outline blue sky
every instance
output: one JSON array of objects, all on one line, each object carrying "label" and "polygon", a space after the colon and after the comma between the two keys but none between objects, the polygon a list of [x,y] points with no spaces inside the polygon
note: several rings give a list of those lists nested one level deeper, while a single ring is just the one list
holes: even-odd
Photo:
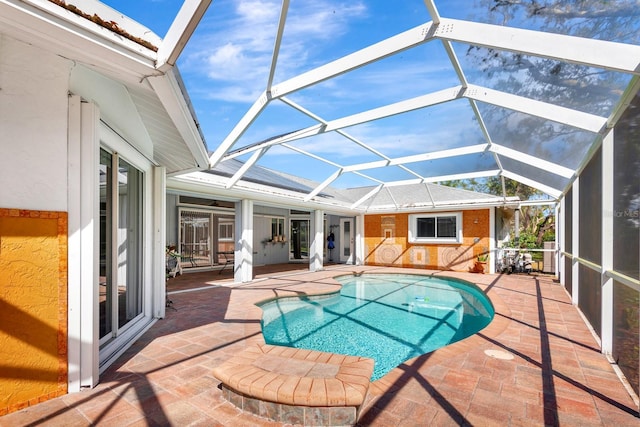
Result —
[{"label": "blue sky", "polygon": [[[214,150],[225,138],[266,87],[281,2],[269,0],[215,0],[211,5],[179,59],[178,64],[210,150]],[[431,20],[423,0],[383,1],[293,0],[290,6],[274,79],[275,84]],[[442,44],[436,41],[400,53],[349,73],[291,94],[288,98],[325,120],[335,119],[394,102],[453,87],[459,84]],[[392,158],[477,144],[484,141],[468,101],[459,100],[343,129],[353,138]],[[272,147],[258,164],[321,182],[337,170],[335,166],[380,160],[376,156],[334,132],[317,137],[299,140],[290,145],[329,160],[333,165],[313,159],[283,147]],[[278,100],[270,103],[232,149],[318,123]],[[182,0],[106,0],[105,3],[146,26],[163,38],[182,4]],[[489,153],[413,164],[411,168],[425,177],[495,169],[495,161]],[[487,9],[488,0],[445,0],[437,2],[440,16],[468,20],[478,6]],[[491,85],[467,51],[467,45],[453,45],[470,83]],[[398,167],[366,171],[368,176],[388,180],[410,179],[416,177]],[[346,173],[331,185],[339,187],[375,185],[375,181]],[[506,134],[503,143],[510,143],[509,126],[516,130],[522,117],[510,115],[511,122],[497,123],[496,133]],[[534,19],[521,19],[515,11],[509,24],[531,29],[542,22]],[[540,143],[527,145],[513,139],[514,143],[533,154],[546,153]],[[585,152],[593,137],[585,135],[583,140],[572,144]],[[501,23],[505,16],[484,14],[482,19],[487,22]],[[507,79],[526,82],[525,76],[516,72]],[[567,153],[566,159],[579,158],[575,153]],[[546,178],[542,173],[538,178],[544,183]],[[491,106],[481,106],[490,113]],[[494,117],[504,117],[499,110]]]},{"label": "blue sky", "polygon": [[[209,150],[213,150],[227,135],[265,88],[272,55],[281,2],[266,0],[214,0],[183,53],[178,64],[202,127]],[[277,83],[389,37],[431,20],[422,0],[394,2],[382,1],[369,2],[320,0],[291,3],[274,81]],[[324,119],[333,119],[433,91],[454,86],[459,83],[441,47],[436,45],[410,51],[291,95],[291,99]],[[461,139],[468,146],[469,138],[481,140],[467,105],[442,105],[433,108],[383,120],[379,123],[359,125],[347,130],[349,134],[391,157],[408,155],[451,147],[451,130],[444,125],[451,109],[462,109],[469,121],[459,123],[455,132],[466,136]],[[108,5],[148,27],[162,38],[165,34],[183,2],[172,0],[106,0]],[[278,101],[269,106],[234,147],[239,147],[285,132],[312,125],[316,122]],[[296,146],[340,164],[376,160],[380,158],[334,134],[328,134],[315,139],[297,141]],[[332,166],[312,160],[286,149],[275,147],[269,151],[278,155],[263,158],[260,164],[322,181],[336,169]],[[472,1],[448,1],[439,3],[441,15],[462,18]],[[372,185],[371,181],[351,175],[343,177],[343,185]],[[385,178],[404,179],[413,177],[399,169],[384,172]],[[423,136],[427,127],[430,135],[428,142]],[[381,171],[370,171],[371,176],[381,175]]]}]

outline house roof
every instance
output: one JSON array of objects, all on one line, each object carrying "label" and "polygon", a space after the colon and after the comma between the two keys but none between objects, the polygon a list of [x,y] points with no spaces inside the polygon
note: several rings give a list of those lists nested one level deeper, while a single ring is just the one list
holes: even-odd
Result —
[{"label": "house roof", "polygon": [[[361,187],[347,190],[354,199],[354,207],[360,206],[368,212],[385,211],[438,210],[467,207],[508,205],[515,206],[519,201],[519,197],[503,197],[432,183],[425,183],[421,184],[411,184],[396,186]],[[363,204],[359,201],[363,199],[367,199]]]},{"label": "house roof", "polygon": [[[60,1],[44,1],[28,0],[22,1],[0,0],[0,33],[30,43],[74,62],[70,83],[71,91],[96,103],[100,108],[102,121],[156,164],[166,167],[167,173],[177,173],[206,168],[208,164],[206,145],[176,65],[160,60],[166,56],[168,42],[178,44],[182,42],[161,39],[147,28],[97,1],[91,0],[78,0],[72,6]],[[182,37],[189,37],[184,31]]]},{"label": "house roof", "polygon": [[[168,179],[168,187],[179,190],[209,193],[232,199],[238,199],[247,196],[262,203],[278,206],[298,207],[304,210],[315,208],[343,213],[451,210],[455,209],[497,206],[507,206],[514,207],[519,204],[519,197],[504,197],[431,183],[422,183],[389,187],[375,186],[341,189],[328,186],[312,198],[306,199],[311,191],[318,187],[319,183],[308,179],[255,165],[245,172],[242,169],[246,164],[238,160],[230,159],[209,170],[179,175]],[[360,203],[361,199],[366,199],[368,203]],[[237,182],[233,177],[242,176]]]}]

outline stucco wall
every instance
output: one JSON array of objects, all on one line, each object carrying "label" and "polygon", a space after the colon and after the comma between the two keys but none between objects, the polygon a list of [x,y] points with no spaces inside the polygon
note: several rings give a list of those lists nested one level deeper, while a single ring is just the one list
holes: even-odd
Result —
[{"label": "stucco wall", "polygon": [[0,269],[2,276],[0,293],[0,415],[67,393],[67,346],[66,342],[67,322],[67,213],[8,209],[0,209]]},{"label": "stucco wall", "polygon": [[473,266],[478,255],[488,252],[490,247],[490,212],[487,208],[480,210],[467,210],[462,212],[462,222],[463,242],[459,244],[422,244],[410,243],[408,239],[409,221],[409,213],[365,215],[365,264],[372,265],[388,265],[421,268],[461,271],[469,271]]},{"label": "stucco wall", "polygon": [[67,132],[68,84],[71,62],[0,34],[0,130],[0,146],[2,150],[0,160],[0,207],[9,208],[62,211],[67,211]]},{"label": "stucco wall", "polygon": [[67,158],[68,84],[71,62],[0,34],[0,184],[0,307],[0,415],[66,393],[67,387],[67,262],[68,211]]}]

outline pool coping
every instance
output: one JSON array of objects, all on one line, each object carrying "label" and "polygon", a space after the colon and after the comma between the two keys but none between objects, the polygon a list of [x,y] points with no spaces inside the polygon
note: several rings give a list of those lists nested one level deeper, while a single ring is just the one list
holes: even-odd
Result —
[{"label": "pool coping", "polygon": [[272,420],[291,424],[338,425],[351,425],[356,422],[359,409],[365,401],[370,384],[370,377],[373,371],[374,361],[368,358],[265,344],[258,344],[247,348],[213,369],[213,375],[222,382],[221,388],[226,399],[240,409]]}]

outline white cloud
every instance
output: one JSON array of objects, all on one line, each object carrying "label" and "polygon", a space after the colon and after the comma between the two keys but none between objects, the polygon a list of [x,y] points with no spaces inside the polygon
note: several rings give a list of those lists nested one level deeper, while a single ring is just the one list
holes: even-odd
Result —
[{"label": "white cloud", "polygon": [[210,53],[206,60],[208,78],[215,80],[221,80],[230,83],[240,83],[248,81],[265,83],[268,70],[268,64],[253,55],[252,51],[246,49],[246,47],[241,45],[229,43]]},{"label": "white cloud", "polygon": [[[236,122],[266,87],[273,51],[281,4],[278,0],[231,1],[212,2],[210,18],[200,27],[207,30],[190,43],[186,62],[189,72],[201,74],[197,91],[200,96],[216,103],[214,108],[225,111],[224,118]],[[340,117],[340,108],[345,107],[352,112],[367,110],[376,102],[381,105],[392,99],[400,100],[441,88],[443,84],[456,84],[455,73],[443,74],[444,65],[426,61],[427,55],[419,49],[416,54],[402,53],[400,68],[384,61],[293,94],[292,98],[315,113],[332,115],[328,119]],[[333,47],[346,42],[352,23],[360,24],[368,12],[365,6],[357,1],[343,4],[329,1],[291,2],[277,65],[276,83],[301,72],[300,67],[323,63]],[[393,157],[441,149],[447,130],[430,129],[427,136],[414,126],[397,124],[383,127],[378,123],[369,123],[345,130],[373,148]],[[378,157],[334,132],[313,139],[296,141],[295,145],[316,154],[349,163],[349,157],[374,160]],[[273,116],[273,121],[262,121],[259,133],[255,134],[251,127],[244,138],[260,140],[269,128],[276,134],[298,128],[287,115],[286,106],[282,116]],[[285,154],[291,151],[273,147],[268,154]]]},{"label": "white cloud", "polygon": [[[206,17],[209,18],[190,43],[181,67],[186,71],[207,76],[200,84],[211,88],[209,97],[229,102],[254,102],[255,98],[238,97],[237,94],[258,94],[265,89],[271,63],[281,5],[280,1],[256,0],[222,1],[213,3]],[[360,3],[348,3],[346,7],[326,1],[295,3],[291,6],[278,59],[278,72],[286,75],[297,72],[296,68],[306,62],[310,47],[319,40],[335,39],[347,31],[350,20],[361,16],[365,9]],[[224,98],[228,93],[235,93],[234,98]],[[224,85],[225,91],[219,90]],[[331,12],[340,10],[339,14]]]},{"label": "white cloud", "polygon": [[307,38],[324,40],[329,39],[334,39],[346,33],[348,29],[349,24],[352,19],[361,17],[366,14],[366,8],[362,3],[358,2],[343,4],[333,4],[333,2],[323,1],[316,1],[314,2],[308,2],[302,9],[292,9],[292,13],[288,20],[287,29],[287,33],[294,38],[301,36]]},{"label": "white cloud", "polygon": [[[391,158],[395,158],[413,154],[433,152],[452,147],[451,140],[451,129],[446,126],[421,131],[412,127],[381,127],[371,123],[361,125],[356,129],[344,129],[348,134],[375,150]],[[319,137],[295,141],[294,146],[321,156],[327,155],[334,159],[342,158],[346,159],[355,156],[371,157],[371,161],[380,158],[339,134],[333,132]],[[478,140],[479,131],[475,122],[456,127],[456,133],[461,136],[461,144],[474,144],[482,141]]]},{"label": "white cloud", "polygon": [[[229,86],[220,88],[214,92],[208,91],[204,97],[210,100],[216,100],[223,99],[231,103],[241,103],[252,102],[256,100],[260,93],[258,88],[252,87],[246,87],[238,85],[231,85]],[[223,110],[229,110],[229,108],[220,108]]]}]

